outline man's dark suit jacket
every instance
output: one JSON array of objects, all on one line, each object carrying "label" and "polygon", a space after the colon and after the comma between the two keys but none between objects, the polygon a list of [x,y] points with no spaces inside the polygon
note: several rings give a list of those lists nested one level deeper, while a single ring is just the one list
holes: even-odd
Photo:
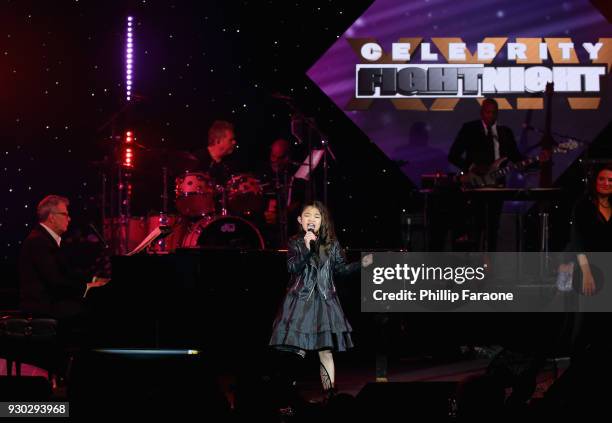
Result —
[{"label": "man's dark suit jacket", "polygon": [[82,297],[85,291],[87,280],[81,280],[69,269],[61,248],[45,228],[37,224],[22,244],[19,262],[20,288],[20,306],[22,311],[57,318],[74,317],[82,311]]},{"label": "man's dark suit jacket", "polygon": [[208,174],[212,179],[215,184],[225,186],[226,184],[232,176],[232,175],[240,173],[241,169],[236,153],[232,153],[232,154],[222,158],[221,162],[215,162],[212,158],[207,148],[203,148],[196,151],[194,154],[200,161],[200,170]]},{"label": "man's dark suit jacket", "polygon": [[[486,137],[484,127],[481,120],[468,122],[463,125],[450,149],[448,158],[449,162],[453,164],[463,171],[467,171],[472,164],[481,165],[491,165],[494,161],[494,147],[492,141]],[[515,163],[524,159],[518,150],[512,131],[506,126],[497,125],[497,129],[500,157],[506,157]]]}]

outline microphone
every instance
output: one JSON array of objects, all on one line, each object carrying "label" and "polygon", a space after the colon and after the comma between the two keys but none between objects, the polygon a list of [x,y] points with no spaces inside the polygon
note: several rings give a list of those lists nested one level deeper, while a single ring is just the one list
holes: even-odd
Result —
[{"label": "microphone", "polygon": [[[315,225],[311,223],[307,225],[308,232],[312,232],[314,234]],[[316,241],[317,240],[311,240],[310,243],[310,251],[313,252],[314,252]]]}]

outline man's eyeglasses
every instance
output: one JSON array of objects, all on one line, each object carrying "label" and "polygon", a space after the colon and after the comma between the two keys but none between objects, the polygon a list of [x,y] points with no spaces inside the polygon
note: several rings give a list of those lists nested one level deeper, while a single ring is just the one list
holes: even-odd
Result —
[{"label": "man's eyeglasses", "polygon": [[54,214],[58,214],[68,217],[69,215],[69,213],[65,212],[50,212]]}]

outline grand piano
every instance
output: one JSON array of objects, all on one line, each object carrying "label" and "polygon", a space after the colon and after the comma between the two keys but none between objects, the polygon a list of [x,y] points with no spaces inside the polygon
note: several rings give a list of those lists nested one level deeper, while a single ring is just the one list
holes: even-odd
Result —
[{"label": "grand piano", "polygon": [[[95,310],[92,337],[94,344],[105,347],[130,348],[171,348],[203,350],[213,356],[230,360],[239,358],[241,354],[259,353],[265,351],[271,331],[272,323],[285,292],[288,279],[285,251],[202,249],[180,249],[174,254],[156,255],[114,256],[111,282],[90,299]],[[544,339],[544,333],[557,337],[565,318],[560,315],[536,316],[532,313],[497,314],[399,313],[361,313],[359,272],[336,281],[343,308],[354,329],[354,338],[361,353],[370,354],[376,351],[412,352],[451,348],[468,343],[504,344],[532,338]],[[349,261],[357,259],[359,251],[348,252]]]},{"label": "grand piano", "polygon": [[105,346],[150,348],[203,348],[222,344],[228,347],[252,343],[259,344],[267,342],[272,322],[285,290],[288,278],[286,267],[286,253],[282,251],[260,250],[255,251],[210,249],[184,249],[172,254],[154,255],[116,256],[112,258],[112,281],[91,300],[95,313],[94,325],[95,329],[94,342]]}]

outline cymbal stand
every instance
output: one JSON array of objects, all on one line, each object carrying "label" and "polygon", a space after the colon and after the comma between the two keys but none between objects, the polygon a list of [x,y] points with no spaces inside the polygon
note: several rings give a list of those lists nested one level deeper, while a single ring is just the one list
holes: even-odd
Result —
[{"label": "cymbal stand", "polygon": [[227,192],[226,188],[222,185],[216,185],[216,189],[221,195],[221,210],[220,212],[221,216],[227,216],[228,214],[228,205]]},{"label": "cymbal stand", "polygon": [[[162,192],[161,196],[162,202],[162,206],[161,210],[159,214],[159,227],[168,226],[168,166],[162,166]],[[166,237],[164,237],[158,241],[158,247],[157,252],[163,254],[168,253],[166,241]]]}]

